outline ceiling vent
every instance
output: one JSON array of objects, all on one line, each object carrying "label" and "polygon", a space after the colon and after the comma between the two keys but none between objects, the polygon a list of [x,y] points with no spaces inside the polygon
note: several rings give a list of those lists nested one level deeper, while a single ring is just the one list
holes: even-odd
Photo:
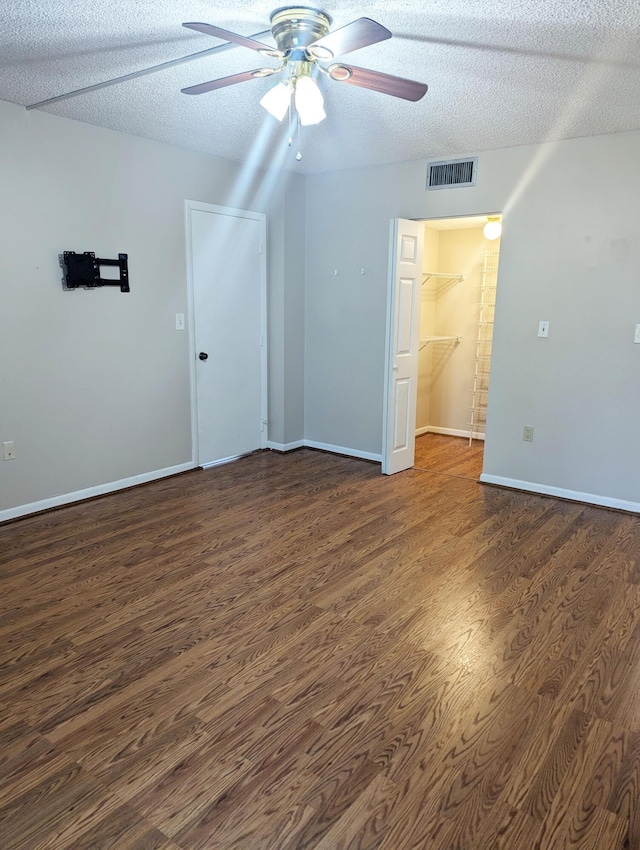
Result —
[{"label": "ceiling vent", "polygon": [[453,187],[470,187],[476,185],[477,156],[472,158],[433,162],[428,164],[426,190],[432,190]]}]

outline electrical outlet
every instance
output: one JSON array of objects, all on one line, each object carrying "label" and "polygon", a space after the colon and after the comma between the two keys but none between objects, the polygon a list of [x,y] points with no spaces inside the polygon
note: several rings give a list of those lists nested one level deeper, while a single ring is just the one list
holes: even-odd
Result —
[{"label": "electrical outlet", "polygon": [[524,426],[523,431],[523,438],[522,436],[523,441],[533,442],[534,434],[534,426]]},{"label": "electrical outlet", "polygon": [[3,444],[3,457],[4,461],[10,460],[15,458],[15,446],[14,441],[4,441]]}]

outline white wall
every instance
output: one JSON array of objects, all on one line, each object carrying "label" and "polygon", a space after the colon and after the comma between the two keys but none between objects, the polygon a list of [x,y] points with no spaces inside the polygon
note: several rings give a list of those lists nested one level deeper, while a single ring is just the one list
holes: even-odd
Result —
[{"label": "white wall", "polygon": [[[636,132],[480,153],[476,187],[433,192],[425,192],[426,160],[315,176],[307,183],[306,377],[305,432],[316,440],[370,452],[381,452],[382,403],[389,222],[391,217],[437,218],[504,211],[485,463],[487,477],[595,497],[604,503],[640,505],[640,452],[636,424],[640,417],[640,345],[633,345],[634,323],[640,321],[640,221],[636,212],[640,195],[640,172],[636,166],[640,135]],[[540,319],[551,320],[551,332],[547,341],[536,338]],[[522,442],[523,425],[535,426],[534,443]],[[353,273],[360,266],[368,267],[366,277]],[[341,270],[338,278],[328,275],[331,267]]]},{"label": "white wall", "polygon": [[[298,329],[303,323],[302,254],[290,251],[284,235],[291,228],[290,203],[305,204],[300,197],[300,178],[282,179],[266,198],[259,175],[241,199],[234,190],[239,169],[228,162],[100,128],[0,103],[0,204],[2,223],[0,338],[0,441],[15,440],[16,459],[0,463],[0,511],[19,513],[21,507],[136,477],[179,468],[191,462],[188,334],[175,331],[175,312],[187,312],[184,229],[185,198],[267,211],[270,249],[270,340],[284,340],[281,352],[275,345],[270,372],[270,412],[276,439],[302,437],[302,343]],[[123,295],[117,288],[63,292],[58,256],[63,250],[92,251],[102,258],[128,252],[131,292]]]},{"label": "white wall", "polygon": [[[174,330],[174,312],[186,312],[184,199],[262,209],[269,215],[270,440],[284,444],[303,439],[373,455],[381,452],[383,379],[389,227],[392,216],[426,219],[505,211],[484,474],[491,478],[593,495],[602,501],[640,503],[640,451],[638,444],[640,346],[632,344],[634,323],[640,322],[640,225],[637,217],[640,177],[636,164],[640,132],[480,153],[477,187],[425,193],[426,160],[303,178],[281,176],[267,198],[255,184],[240,203],[233,192],[239,170],[228,162],[0,102],[0,202],[3,220],[0,286],[0,441],[15,440],[17,459],[0,463],[0,512],[190,463],[188,336]],[[64,250],[93,250],[101,257],[129,253],[131,290],[63,291],[57,257]],[[540,318],[552,322],[548,341],[535,337]],[[535,426],[534,443],[521,442],[524,424]]]},{"label": "white wall", "polygon": [[270,259],[269,365],[269,441],[271,446],[280,449],[303,438],[304,432],[304,291],[305,255],[305,183],[302,175],[289,174],[282,188],[272,194],[268,222],[268,232]]},{"label": "white wall", "polygon": [[306,244],[305,237],[305,208],[306,204],[305,181],[301,174],[290,177],[290,186],[285,197],[286,204],[283,237],[286,262],[284,279],[286,288],[284,302],[283,333],[286,347],[285,352],[284,370],[285,386],[283,443],[290,444],[302,439],[304,432],[304,326],[305,318],[304,285]]}]

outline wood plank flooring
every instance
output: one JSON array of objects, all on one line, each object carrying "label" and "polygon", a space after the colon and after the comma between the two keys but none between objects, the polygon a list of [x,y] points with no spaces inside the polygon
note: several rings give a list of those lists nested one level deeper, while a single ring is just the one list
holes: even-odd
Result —
[{"label": "wood plank flooring", "polygon": [[375,464],[304,450],[284,455],[263,452],[223,468],[194,472],[0,527],[0,845],[3,849],[202,850],[210,848],[356,850],[633,850],[640,840],[640,517],[480,485],[471,480],[415,470],[384,478]]},{"label": "wood plank flooring", "polygon": [[432,433],[428,433],[415,438],[415,455],[414,468],[433,472],[478,480],[482,471],[484,448],[484,442],[479,440],[473,440],[470,447],[468,438],[456,437]]}]

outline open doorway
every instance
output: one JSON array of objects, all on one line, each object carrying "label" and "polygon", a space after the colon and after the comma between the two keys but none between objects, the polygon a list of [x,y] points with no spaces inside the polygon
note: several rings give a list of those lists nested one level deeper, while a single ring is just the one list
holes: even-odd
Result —
[{"label": "open doorway", "polygon": [[469,478],[477,480],[482,472],[496,292],[500,244],[500,217],[487,215],[425,221],[423,272],[420,303],[420,334],[417,391],[414,467],[432,472]]}]

